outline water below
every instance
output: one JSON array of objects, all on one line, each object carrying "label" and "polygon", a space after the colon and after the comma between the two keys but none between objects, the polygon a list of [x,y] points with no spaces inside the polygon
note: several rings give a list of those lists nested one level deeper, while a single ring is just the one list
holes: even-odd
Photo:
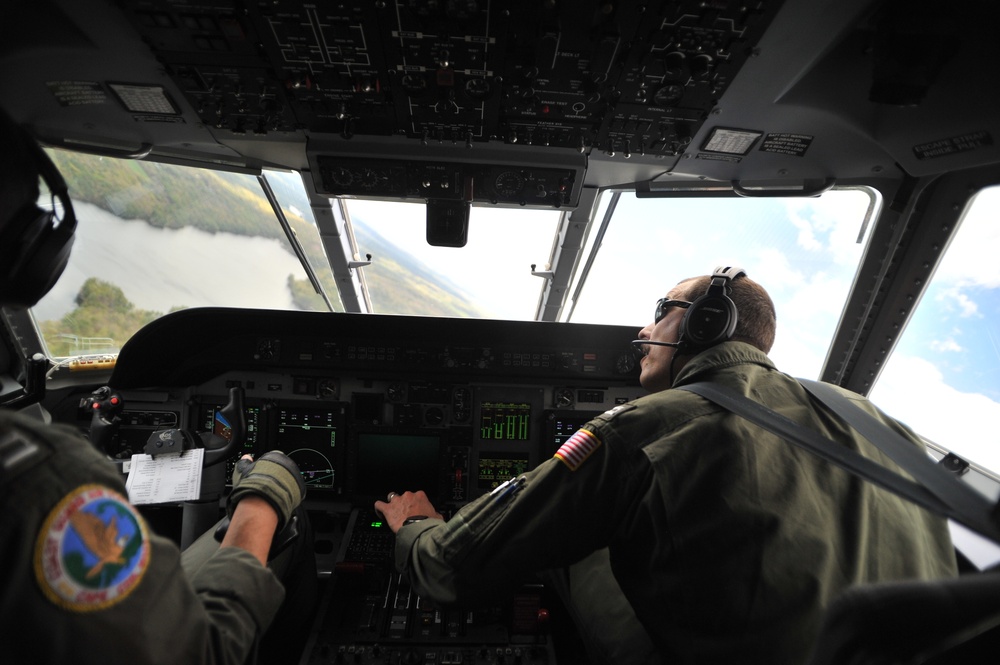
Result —
[{"label": "water below", "polygon": [[176,307],[219,306],[292,309],[292,298],[287,286],[289,273],[302,280],[306,277],[297,259],[276,240],[225,233],[209,233],[194,228],[160,229],[142,221],[126,221],[92,204],[75,203],[74,208],[79,221],[70,262],[58,283],[33,310],[37,320],[59,319],[76,307],[75,299],[86,278],[95,277],[119,287],[136,308],[165,313]]}]

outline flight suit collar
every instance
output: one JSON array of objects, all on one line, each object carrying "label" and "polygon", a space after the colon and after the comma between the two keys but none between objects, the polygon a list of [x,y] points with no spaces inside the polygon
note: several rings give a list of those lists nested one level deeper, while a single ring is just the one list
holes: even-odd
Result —
[{"label": "flight suit collar", "polygon": [[678,374],[673,383],[674,387],[706,379],[708,374],[717,369],[739,365],[750,364],[756,364],[770,370],[776,370],[775,365],[767,355],[752,345],[737,341],[729,341],[715,346],[698,354],[688,362]]}]

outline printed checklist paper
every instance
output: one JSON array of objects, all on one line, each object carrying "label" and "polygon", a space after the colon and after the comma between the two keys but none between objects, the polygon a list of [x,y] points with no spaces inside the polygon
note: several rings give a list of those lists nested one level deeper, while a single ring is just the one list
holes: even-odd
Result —
[{"label": "printed checklist paper", "polygon": [[179,454],[165,454],[154,457],[146,454],[134,454],[129,464],[126,486],[130,502],[137,505],[178,502],[196,500],[200,497],[201,482],[204,454],[204,448],[194,448]]}]

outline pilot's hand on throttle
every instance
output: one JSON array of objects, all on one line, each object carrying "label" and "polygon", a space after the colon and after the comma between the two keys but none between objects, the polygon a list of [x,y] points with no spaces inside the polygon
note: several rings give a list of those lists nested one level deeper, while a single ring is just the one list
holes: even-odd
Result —
[{"label": "pilot's hand on throttle", "polygon": [[237,462],[232,479],[233,489],[227,500],[227,513],[231,519],[236,506],[241,499],[251,495],[258,496],[266,500],[274,509],[278,516],[278,532],[289,521],[293,512],[300,504],[306,492],[305,485],[298,467],[293,460],[280,451],[269,451],[255,461],[247,454]]},{"label": "pilot's hand on throttle", "polygon": [[419,516],[440,519],[444,519],[442,515],[438,513],[428,498],[424,491],[411,492],[407,491],[400,494],[392,492],[388,495],[386,501],[375,501],[374,508],[383,515],[390,528],[395,534],[406,519]]}]

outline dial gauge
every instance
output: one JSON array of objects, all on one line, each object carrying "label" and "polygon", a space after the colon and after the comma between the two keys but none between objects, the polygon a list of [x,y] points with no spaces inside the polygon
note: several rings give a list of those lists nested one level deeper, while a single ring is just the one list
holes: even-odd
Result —
[{"label": "dial gauge", "polygon": [[494,183],[494,189],[499,196],[507,198],[515,197],[521,193],[525,183],[524,177],[518,171],[504,171],[497,176]]}]

